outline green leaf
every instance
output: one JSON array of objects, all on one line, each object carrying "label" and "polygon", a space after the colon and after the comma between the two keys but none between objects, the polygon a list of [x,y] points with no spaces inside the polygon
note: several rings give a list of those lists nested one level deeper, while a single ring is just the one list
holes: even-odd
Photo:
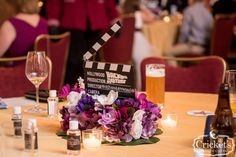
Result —
[{"label": "green leaf", "polygon": [[102,141],[102,144],[112,144],[113,142],[106,141]]},{"label": "green leaf", "polygon": [[85,111],[89,110],[89,105],[87,104],[84,105],[84,109]]},{"label": "green leaf", "polygon": [[[160,139],[156,137],[151,137],[148,139],[141,139],[133,140],[130,142],[123,142],[125,141],[119,142],[115,142],[109,143],[113,145],[128,146],[132,146],[144,144],[152,144],[156,143],[160,141]],[[103,144],[106,144],[110,142],[108,142],[103,142]]]},{"label": "green leaf", "polygon": [[163,133],[164,132],[160,129],[158,127],[154,135],[159,135]]},{"label": "green leaf", "polygon": [[67,135],[64,131],[60,130],[56,132],[57,137],[58,136],[60,136],[64,139],[67,139]]},{"label": "green leaf", "polygon": [[129,117],[133,117],[134,112],[135,114],[135,109],[131,107],[129,107],[128,110],[128,115]]},{"label": "green leaf", "polygon": [[[113,142],[103,141],[102,144],[110,144],[114,145],[127,146],[132,146],[146,144],[152,144],[156,143],[160,141],[160,139],[156,137],[151,137],[148,139],[144,139],[140,138],[142,139],[133,140],[130,142],[123,142],[125,141],[119,142]],[[159,135],[163,133],[164,132],[160,129],[158,127],[154,135]]]},{"label": "green leaf", "polygon": [[[123,142],[125,141],[119,142],[113,142],[103,141],[102,144],[120,145],[121,146],[132,146],[146,144],[152,144],[156,143],[160,141],[160,139],[156,137],[151,137],[148,139],[144,139],[140,138],[142,139],[133,140],[130,142]],[[57,131],[56,134],[57,136],[61,136],[63,139],[67,139],[67,136],[65,132],[61,130]],[[163,133],[163,131],[162,130],[158,128],[156,131],[155,135],[159,135]]]},{"label": "green leaf", "polygon": [[118,108],[116,104],[113,103],[112,106],[115,110]]}]

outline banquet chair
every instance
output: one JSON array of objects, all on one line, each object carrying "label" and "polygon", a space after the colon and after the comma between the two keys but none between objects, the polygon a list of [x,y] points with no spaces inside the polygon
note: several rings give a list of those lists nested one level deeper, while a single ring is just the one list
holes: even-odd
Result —
[{"label": "banquet chair", "polygon": [[118,35],[110,39],[103,47],[102,52],[103,50],[103,55],[101,58],[105,60],[107,62],[120,63],[124,63],[128,64],[132,62],[132,52],[134,37],[135,25],[135,19],[133,15],[127,15],[121,17],[122,23],[122,28]]},{"label": "banquet chair", "polygon": [[37,50],[41,51],[45,51],[47,56],[51,59],[53,67],[52,73],[51,88],[56,90],[60,90],[62,87],[64,83],[65,73],[68,55],[70,40],[70,34],[69,32],[65,32],[65,33],[58,35],[53,35],[43,34],[38,36],[35,41],[34,49]]},{"label": "banquet chair", "polygon": [[[25,93],[31,91],[35,91],[35,87],[34,86],[27,78],[25,74],[25,68],[26,56],[19,56],[21,57],[1,58],[0,59],[0,97],[4,98],[11,97],[15,97],[24,96]],[[51,61],[47,56],[48,67],[49,65],[49,71],[48,78],[40,85],[40,89],[50,89],[51,83],[51,79],[52,65]],[[11,63],[11,65],[8,64]]]},{"label": "banquet chair", "polygon": [[[165,64],[165,73],[166,71],[165,80],[165,85],[166,91],[184,92],[205,93],[217,93],[219,86],[223,80],[226,67],[226,62],[221,57],[215,56],[207,56],[203,57],[178,58],[166,57],[152,57],[146,58],[142,61],[141,66],[142,88],[142,90],[145,90],[145,68],[147,64],[156,63]],[[192,64],[187,67],[182,67],[174,66],[168,63],[173,62],[173,61],[178,62],[191,62]]]},{"label": "banquet chair", "polygon": [[210,55],[216,55],[221,57],[225,59],[227,59],[228,56],[230,52],[231,46],[233,39],[233,34],[234,20],[233,16],[229,15],[221,14],[219,14],[215,16],[214,21],[213,32],[212,30],[210,49]]}]

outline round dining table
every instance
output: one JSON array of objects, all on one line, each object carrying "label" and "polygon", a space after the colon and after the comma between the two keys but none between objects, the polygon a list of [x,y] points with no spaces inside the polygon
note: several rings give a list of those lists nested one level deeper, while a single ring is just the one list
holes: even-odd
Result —
[{"label": "round dining table", "polygon": [[147,38],[151,45],[153,49],[153,55],[156,56],[163,56],[172,48],[176,41],[178,37],[178,34],[182,19],[182,16],[180,15],[176,15],[178,16],[167,16],[162,19],[158,19],[152,22],[144,24],[142,30],[144,34],[145,37]]},{"label": "round dining table", "polygon": [[[107,144],[103,144],[99,149],[87,149],[81,148],[80,155],[82,157],[155,157],[185,157],[194,156],[193,146],[194,139],[203,134],[206,120],[206,116],[193,116],[186,113],[193,110],[208,111],[214,113],[217,103],[218,95],[214,94],[192,93],[170,92],[166,92],[165,97],[165,105],[162,111],[163,117],[169,113],[173,113],[177,115],[177,125],[171,128],[162,126],[160,120],[158,124],[163,133],[157,136],[160,140],[160,141],[154,144],[148,144],[132,146],[120,146]],[[56,135],[56,133],[60,128],[59,118],[51,118],[44,114],[35,114],[22,112],[23,120],[23,124],[29,118],[36,118],[37,120],[39,131],[39,149],[33,153],[24,151],[24,138],[16,138],[12,136],[13,130],[6,130],[5,125],[12,125],[11,117],[12,115],[12,104],[8,104],[10,108],[0,110],[1,136],[1,141],[0,157],[24,157],[28,156],[45,157],[63,157],[67,156],[66,153],[67,144],[66,140]],[[28,107],[31,107],[30,104],[24,104],[22,110],[24,110]],[[15,104],[20,103],[19,98]],[[65,103],[60,103],[60,106],[65,105]],[[40,105],[46,107],[46,103]],[[10,103],[14,101],[6,101]]]}]

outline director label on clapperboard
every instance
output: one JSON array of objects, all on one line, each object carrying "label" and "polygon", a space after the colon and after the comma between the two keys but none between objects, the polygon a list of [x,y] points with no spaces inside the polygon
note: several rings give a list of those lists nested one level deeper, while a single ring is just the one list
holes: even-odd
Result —
[{"label": "director label on clapperboard", "polygon": [[113,90],[118,92],[119,93],[119,97],[134,97],[135,93],[134,68],[132,65],[120,64],[111,63],[99,62],[89,61],[90,58],[121,28],[120,22],[116,22],[109,30],[109,31],[104,34],[99,41],[94,44],[93,46],[84,56],[85,63],[84,64],[84,74],[85,86],[88,93],[93,95],[108,94],[110,90]]}]

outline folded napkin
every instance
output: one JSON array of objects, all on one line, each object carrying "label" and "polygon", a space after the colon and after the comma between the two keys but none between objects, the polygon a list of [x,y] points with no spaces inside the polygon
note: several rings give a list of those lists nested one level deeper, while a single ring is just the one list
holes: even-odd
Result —
[{"label": "folded napkin", "polygon": [[4,102],[3,101],[1,97],[0,100],[0,109],[7,109],[7,104]]}]

